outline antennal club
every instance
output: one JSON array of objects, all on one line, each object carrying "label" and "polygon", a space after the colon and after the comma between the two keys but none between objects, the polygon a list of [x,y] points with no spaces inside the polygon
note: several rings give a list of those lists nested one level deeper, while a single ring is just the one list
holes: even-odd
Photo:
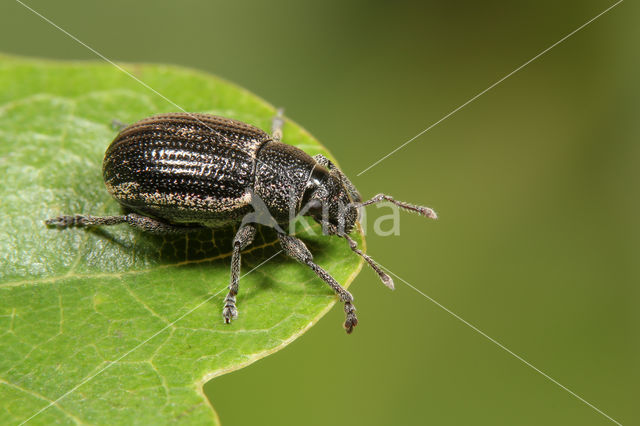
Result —
[{"label": "antennal club", "polygon": [[357,248],[357,243],[346,234],[341,234],[348,242],[352,251],[353,251],[363,258],[374,270],[379,276],[384,285],[394,291],[394,283],[391,277],[381,269],[379,265],[370,257]]}]

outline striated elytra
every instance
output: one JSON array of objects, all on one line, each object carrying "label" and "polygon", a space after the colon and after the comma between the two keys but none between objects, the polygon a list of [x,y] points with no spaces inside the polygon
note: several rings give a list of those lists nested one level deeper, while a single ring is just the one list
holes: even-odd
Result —
[{"label": "striated elytra", "polygon": [[275,227],[283,252],[309,267],[333,289],[343,303],[346,316],[344,327],[349,334],[358,323],[352,296],[326,271],[315,263],[310,252],[302,241],[284,231],[297,215],[308,215],[322,225],[324,233],[345,238],[354,252],[363,257],[378,274],[384,284],[393,289],[393,281],[370,257],[359,250],[354,240],[349,237],[358,219],[360,207],[386,200],[404,209],[435,219],[436,215],[432,209],[395,200],[381,193],[363,203],[356,188],[337,166],[322,155],[310,156],[300,149],[281,142],[283,119],[281,109],[274,118],[271,135],[256,127],[236,120],[206,114],[176,113],[153,116],[123,127],[106,151],[103,163],[103,178],[108,191],[123,207],[126,214],[115,216],[68,215],[48,219],[45,224],[59,228],[99,226],[126,223],[142,231],[158,233],[184,233],[204,227],[215,228],[239,225],[233,241],[229,291],[225,299],[222,315],[226,323],[237,317],[236,299],[240,269],[240,252],[253,241],[257,224]]}]

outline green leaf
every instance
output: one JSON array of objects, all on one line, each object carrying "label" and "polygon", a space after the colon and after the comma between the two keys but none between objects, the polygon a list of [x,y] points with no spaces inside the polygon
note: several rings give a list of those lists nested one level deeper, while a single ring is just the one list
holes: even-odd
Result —
[{"label": "green leaf", "polygon": [[[311,327],[337,301],[330,289],[307,268],[280,254],[260,267],[260,263],[279,251],[273,231],[264,228],[243,256],[242,273],[258,268],[240,280],[239,318],[229,326],[222,323],[221,310],[229,278],[232,231],[208,231],[184,237],[160,237],[137,232],[124,225],[92,230],[72,229],[60,231],[44,227],[43,220],[61,214],[119,214],[120,208],[104,188],[101,175],[102,154],[116,133],[109,124],[113,118],[129,123],[156,113],[178,111],[177,107],[112,65],[92,62],[53,62],[0,56],[0,389],[0,423],[20,423],[47,407],[31,420],[36,423],[127,423],[150,424],[184,421],[211,424],[220,423],[201,388],[208,379],[241,368],[284,347]],[[275,108],[247,91],[209,75],[170,66],[126,64],[123,68],[187,111],[207,112],[238,119],[268,130]],[[361,268],[361,260],[350,251],[345,241],[321,235],[317,226],[301,234],[318,262],[347,287]],[[300,126],[288,121],[284,128],[284,141],[310,153],[329,153]],[[336,324],[336,333],[342,333],[341,324]]]}]

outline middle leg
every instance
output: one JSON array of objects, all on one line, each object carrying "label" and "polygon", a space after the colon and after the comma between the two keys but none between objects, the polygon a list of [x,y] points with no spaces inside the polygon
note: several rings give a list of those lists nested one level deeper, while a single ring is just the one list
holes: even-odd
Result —
[{"label": "middle leg", "polygon": [[254,239],[256,232],[256,227],[250,224],[246,224],[238,229],[233,241],[233,247],[231,265],[231,275],[229,287],[229,291],[224,301],[223,316],[225,323],[230,323],[232,319],[236,319],[238,314],[236,306],[236,296],[238,292],[238,286],[241,258],[241,251],[249,245]]}]

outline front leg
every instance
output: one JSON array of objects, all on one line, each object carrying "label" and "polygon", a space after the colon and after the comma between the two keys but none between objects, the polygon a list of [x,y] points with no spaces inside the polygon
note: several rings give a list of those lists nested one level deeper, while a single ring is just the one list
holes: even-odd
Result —
[{"label": "front leg", "polygon": [[225,323],[230,323],[232,319],[236,319],[238,314],[236,306],[236,296],[238,292],[238,285],[241,260],[241,251],[249,245],[254,239],[256,232],[256,226],[249,224],[245,224],[239,228],[234,238],[233,243],[231,266],[231,275],[229,287],[229,291],[224,301],[223,316]]},{"label": "front leg", "polygon": [[346,290],[325,270],[313,262],[313,256],[304,243],[299,238],[284,234],[279,234],[279,239],[284,252],[298,261],[308,266],[324,281],[329,285],[344,303],[344,309],[346,316],[344,327],[347,333],[351,333],[358,322],[355,312],[356,310],[353,304],[353,296]]}]

